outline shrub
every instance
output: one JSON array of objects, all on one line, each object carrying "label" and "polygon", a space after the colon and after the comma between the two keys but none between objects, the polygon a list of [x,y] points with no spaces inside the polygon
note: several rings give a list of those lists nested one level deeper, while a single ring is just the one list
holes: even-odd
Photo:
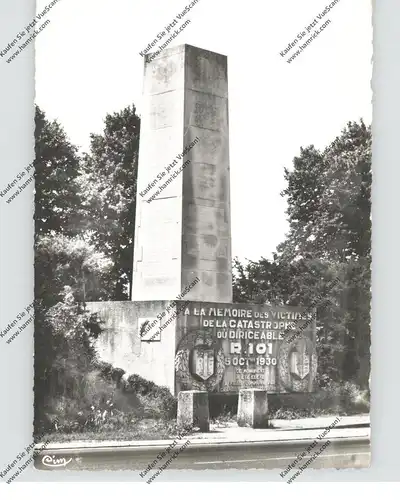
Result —
[{"label": "shrub", "polygon": [[159,392],[158,394],[152,393],[148,394],[144,396],[138,396],[145,410],[144,413],[144,417],[147,418],[169,420],[175,418],[177,413],[177,400],[166,389],[166,393]]},{"label": "shrub", "polygon": [[59,425],[57,430],[64,433],[81,432],[90,430],[119,429],[136,419],[142,417],[144,412],[141,402],[134,394],[126,395],[118,388],[115,381],[105,379],[103,374],[100,370],[94,369],[82,377],[79,395],[76,391],[73,395],[65,395],[57,398],[53,398],[50,404],[51,413],[59,417]]},{"label": "shrub", "polygon": [[370,391],[361,389],[359,386],[352,382],[346,381],[341,386],[340,398],[341,396],[341,404],[345,411],[349,413],[368,413],[370,410]]},{"label": "shrub", "polygon": [[[177,401],[166,387],[161,387],[137,375],[132,375],[125,381],[122,377],[125,371],[105,363],[96,363],[96,368],[78,377],[79,382],[74,392],[65,391],[63,396],[52,398],[46,410],[47,416],[40,431],[52,432],[56,431],[66,434],[89,431],[108,431],[121,430],[125,432],[133,431],[141,419],[168,420],[176,418],[177,406]],[[56,430],[51,423],[56,415],[60,419]]]},{"label": "shrub", "polygon": [[128,393],[133,393],[137,394],[145,409],[145,418],[154,418],[171,419],[176,417],[177,409],[177,400],[166,387],[158,386],[154,383],[145,379],[138,375],[134,374],[134,375],[129,376],[124,386],[124,391]]},{"label": "shrub", "polygon": [[133,392],[139,394],[143,396],[148,394],[152,392],[157,387],[156,384],[143,378],[138,375],[134,374],[129,376],[124,386],[124,390],[127,392]]},{"label": "shrub", "polygon": [[96,367],[99,371],[102,378],[107,381],[114,382],[119,386],[122,378],[125,373],[125,370],[118,368],[113,367],[111,364],[103,362],[97,362]]},{"label": "shrub", "polygon": [[343,415],[351,415],[363,413],[368,413],[370,408],[369,397],[369,391],[362,390],[359,386],[352,382],[335,382],[331,380],[326,382],[323,388],[319,388],[314,393],[298,394],[294,393],[279,395],[271,395],[269,399],[269,409],[271,418],[278,419],[290,419],[314,417],[336,414]]}]

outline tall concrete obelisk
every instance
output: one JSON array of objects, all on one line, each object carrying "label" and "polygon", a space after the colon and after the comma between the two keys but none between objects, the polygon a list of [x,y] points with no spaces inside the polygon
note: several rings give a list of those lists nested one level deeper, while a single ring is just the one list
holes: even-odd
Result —
[{"label": "tall concrete obelisk", "polygon": [[144,86],[139,157],[132,293],[132,301],[174,300],[197,276],[200,281],[185,295],[185,300],[230,303],[232,299],[229,155],[227,56],[186,45],[163,50],[155,59],[152,54],[145,56]]}]

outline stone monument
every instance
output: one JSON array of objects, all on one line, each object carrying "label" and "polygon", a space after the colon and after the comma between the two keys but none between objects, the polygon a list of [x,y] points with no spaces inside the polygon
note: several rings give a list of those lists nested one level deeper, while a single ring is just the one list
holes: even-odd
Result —
[{"label": "stone monument", "polygon": [[[203,392],[238,393],[244,389],[241,409],[243,425],[257,425],[263,418],[254,414],[255,408],[267,409],[266,393],[312,392],[317,366],[315,347],[315,317],[303,308],[249,304],[232,304],[231,239],[227,57],[188,45],[164,50],[154,58],[149,54],[145,56],[144,83],[144,104],[141,121],[132,292],[132,301],[118,302],[92,302],[86,306],[104,321],[104,331],[96,346],[101,359],[123,369],[129,374],[137,374],[162,386],[166,386],[176,395],[181,391],[192,391],[183,400],[203,400]],[[294,325],[298,332],[289,343],[283,340]]]},{"label": "stone monument", "polygon": [[232,289],[229,178],[227,57],[185,45],[164,51],[145,65],[144,82],[144,102],[141,123],[141,135],[140,139],[132,295],[133,300],[173,300],[197,277],[201,281],[184,296],[188,300],[232,303]]}]

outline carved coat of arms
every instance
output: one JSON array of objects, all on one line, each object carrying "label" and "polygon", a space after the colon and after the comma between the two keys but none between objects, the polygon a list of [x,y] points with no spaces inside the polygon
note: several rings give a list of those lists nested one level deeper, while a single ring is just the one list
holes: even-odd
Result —
[{"label": "carved coat of arms", "polygon": [[215,361],[215,353],[213,348],[208,347],[204,344],[200,344],[195,346],[190,353],[190,371],[193,376],[199,378],[204,381],[210,378],[214,373],[216,364]]},{"label": "carved coat of arms", "polygon": [[286,390],[290,392],[311,392],[312,390],[317,371],[317,360],[316,349],[311,339],[305,336],[302,336],[289,343],[283,341],[279,347],[278,364],[278,374],[281,386]]},{"label": "carved coat of arms", "polygon": [[307,344],[305,339],[300,339],[295,346],[294,350],[290,353],[290,371],[292,375],[294,375],[302,380],[309,374],[310,370],[311,356],[307,352]]},{"label": "carved coat of arms", "polygon": [[179,388],[184,387],[179,390],[204,390],[211,391],[219,384],[223,377],[225,369],[225,362],[223,350],[219,342],[215,337],[213,332],[194,330],[182,337],[177,347],[175,359],[175,371]]}]

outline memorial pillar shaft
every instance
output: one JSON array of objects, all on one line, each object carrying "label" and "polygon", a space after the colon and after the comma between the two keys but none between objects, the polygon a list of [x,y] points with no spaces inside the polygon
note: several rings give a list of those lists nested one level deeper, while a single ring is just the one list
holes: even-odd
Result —
[{"label": "memorial pillar shaft", "polygon": [[145,57],[144,96],[140,139],[132,296],[132,300],[173,300],[198,277],[199,282],[184,296],[186,300],[230,303],[232,299],[229,152],[227,61],[225,56],[186,45],[163,50],[154,60],[151,54]]}]

